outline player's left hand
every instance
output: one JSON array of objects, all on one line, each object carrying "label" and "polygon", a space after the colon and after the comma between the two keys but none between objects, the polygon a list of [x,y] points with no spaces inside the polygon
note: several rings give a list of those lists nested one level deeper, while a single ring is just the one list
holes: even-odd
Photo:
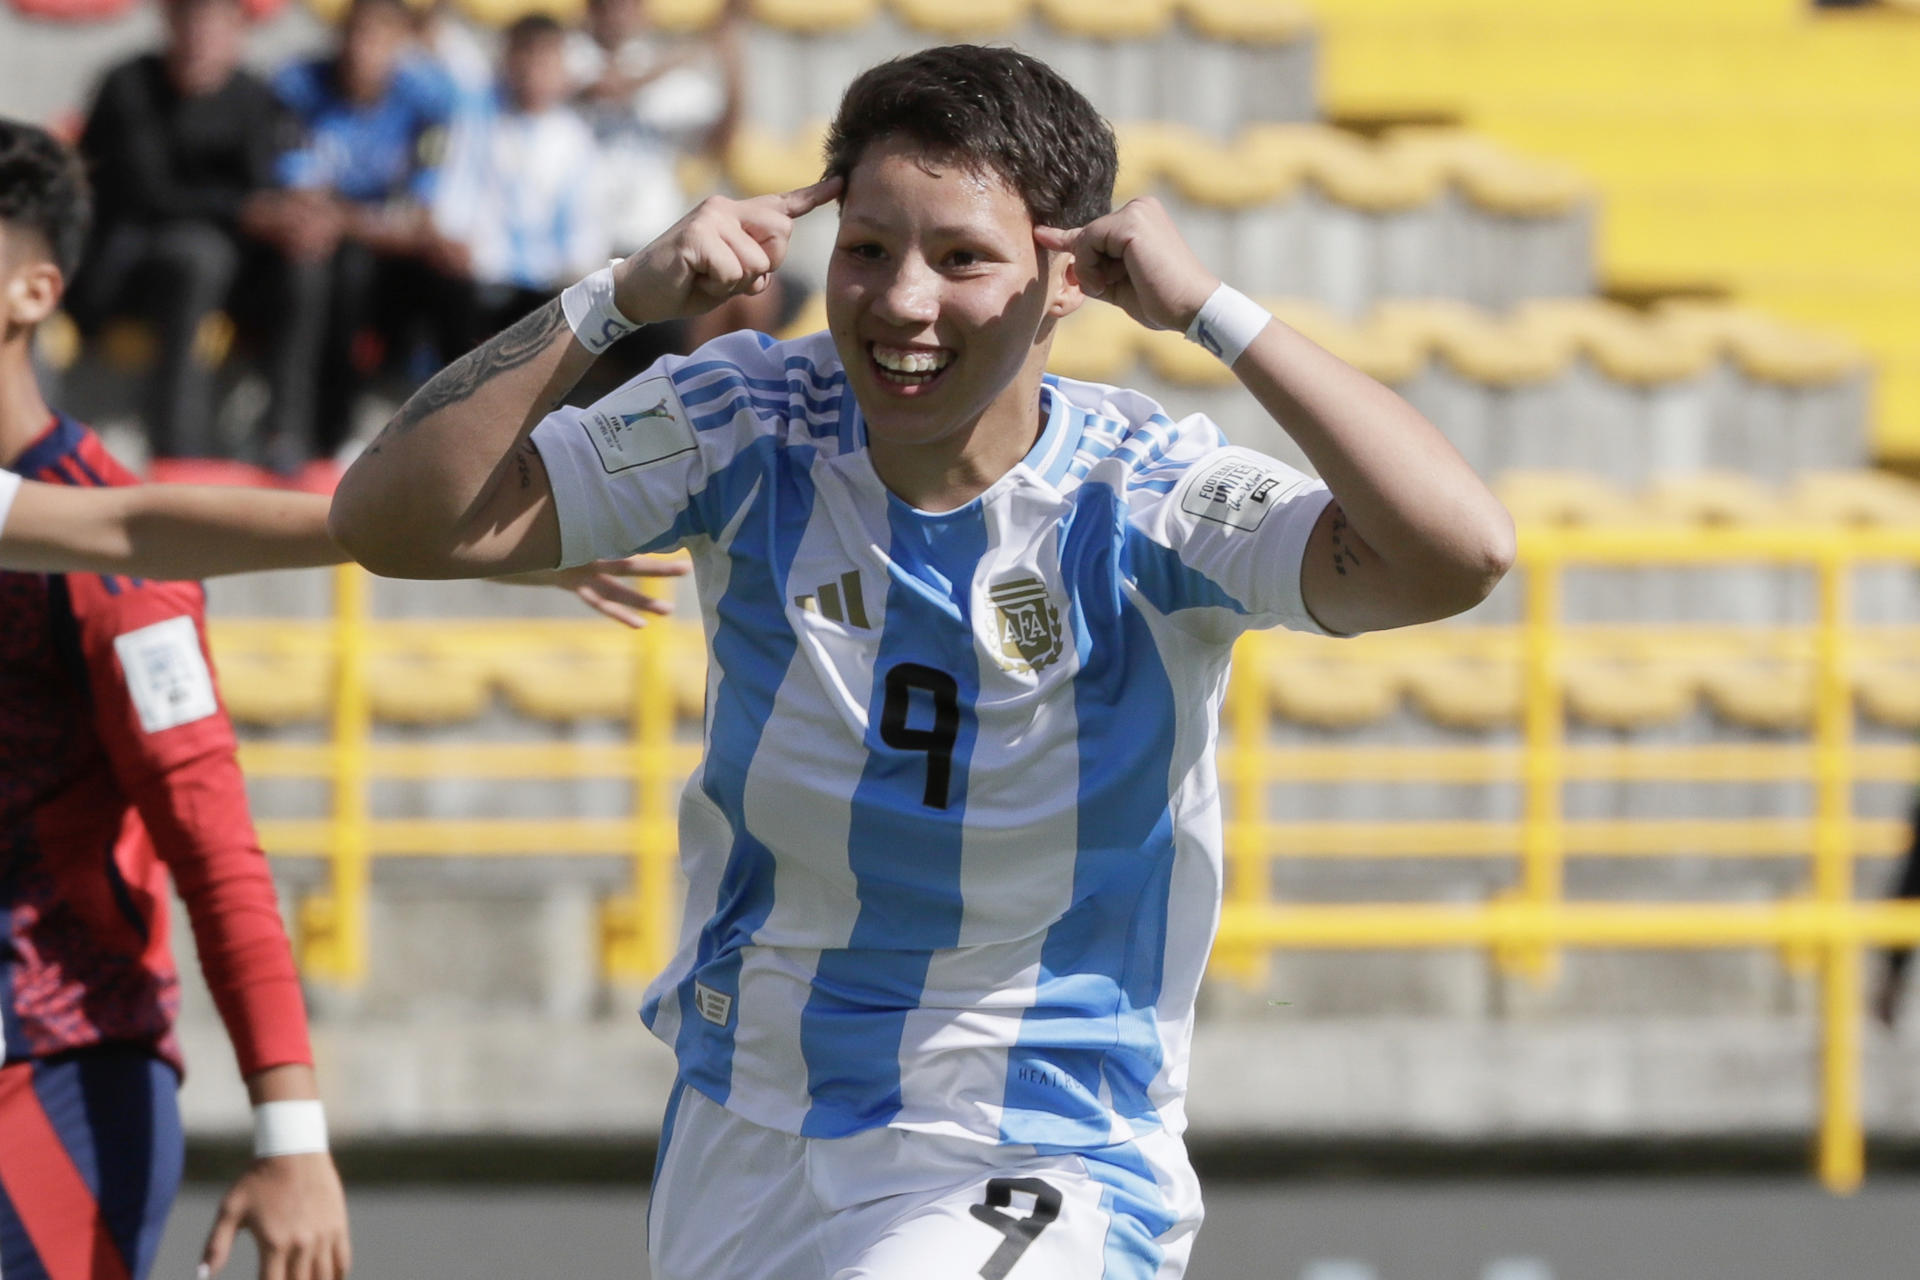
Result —
[{"label": "player's left hand", "polygon": [[631,578],[667,578],[683,576],[691,567],[684,559],[643,555],[596,560],[570,569],[541,570],[497,577],[493,581],[512,585],[555,587],[574,594],[589,607],[615,621],[639,630],[647,625],[649,615],[663,616],[672,612],[668,602],[645,593],[626,581]]},{"label": "player's left hand", "polygon": [[1150,328],[1185,330],[1221,281],[1192,251],[1159,201],[1149,196],[1130,201],[1120,209],[1075,229],[1035,226],[1035,242],[1045,250],[1073,253],[1075,272],[1083,293],[1123,308],[1133,319]]},{"label": "player's left hand", "polygon": [[555,571],[555,585],[571,592],[590,608],[608,618],[634,629],[646,627],[649,616],[665,616],[671,612],[669,603],[640,590],[626,579],[636,577],[664,578],[684,575],[691,568],[686,561],[649,556],[631,556],[597,561],[570,569]]},{"label": "player's left hand", "polygon": [[256,1159],[223,1198],[205,1246],[198,1275],[204,1278],[220,1272],[228,1260],[237,1231],[244,1227],[252,1232],[259,1247],[259,1280],[339,1280],[347,1275],[352,1263],[344,1189],[330,1155],[320,1152]]}]

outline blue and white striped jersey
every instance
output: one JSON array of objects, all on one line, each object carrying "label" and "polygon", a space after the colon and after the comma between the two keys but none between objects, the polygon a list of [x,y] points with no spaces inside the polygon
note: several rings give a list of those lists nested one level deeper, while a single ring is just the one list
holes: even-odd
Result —
[{"label": "blue and white striped jersey", "polygon": [[1204,416],[1174,422],[1138,393],[1048,377],[1039,407],[1046,425],[1025,460],[964,508],[931,515],[888,492],[870,463],[861,415],[827,334],[786,342],[742,332],[658,364],[591,408],[556,411],[532,435],[551,477],[566,562],[684,546],[691,550],[709,647],[705,756],[681,803],[682,860],[690,891],[680,949],[645,997],[645,1022],[674,1048],[686,1082],[756,1124],[810,1136],[843,1136],[882,1124],[1043,1147],[1104,1147],[1161,1126],[1180,1132],[1193,1008],[1220,905],[1222,824],[1213,752],[1232,639],[1248,626],[1315,629],[1298,587],[1303,545],[1329,497],[1323,485],[1272,459],[1232,446]]}]

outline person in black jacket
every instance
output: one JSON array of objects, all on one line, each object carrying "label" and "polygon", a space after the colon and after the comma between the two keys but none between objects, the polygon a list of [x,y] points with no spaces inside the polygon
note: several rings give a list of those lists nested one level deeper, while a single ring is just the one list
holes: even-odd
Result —
[{"label": "person in black jacket", "polygon": [[322,209],[273,188],[275,158],[288,139],[285,113],[264,81],[239,66],[248,22],[239,0],[162,0],[168,35],[164,49],[135,57],[108,71],[79,141],[97,192],[99,217],[85,267],[67,302],[83,331],[124,313],[145,316],[157,329],[158,357],[148,395],[147,424],[155,456],[204,456],[214,451],[211,371],[194,353],[195,337],[208,313],[236,304],[235,283],[261,286],[254,300],[266,324],[247,326],[263,338],[276,414],[287,413],[311,392],[312,371],[277,356],[275,337],[306,304],[300,286],[337,238],[338,229]]}]

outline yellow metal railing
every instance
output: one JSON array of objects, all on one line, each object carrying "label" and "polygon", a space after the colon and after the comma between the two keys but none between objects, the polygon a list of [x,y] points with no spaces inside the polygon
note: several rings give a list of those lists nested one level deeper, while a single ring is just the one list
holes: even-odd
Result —
[{"label": "yellow metal railing", "polygon": [[[1854,901],[1855,858],[1893,853],[1905,839],[1902,823],[1856,819],[1852,793],[1856,781],[1920,779],[1920,748],[1854,742],[1853,666],[1876,632],[1851,622],[1853,568],[1877,560],[1920,564],[1920,529],[1838,529],[1827,527],[1705,530],[1611,528],[1532,530],[1521,538],[1525,615],[1520,627],[1448,627],[1345,642],[1254,636],[1229,690],[1220,772],[1228,793],[1228,884],[1215,971],[1252,979],[1272,948],[1489,947],[1507,970],[1547,979],[1566,947],[1778,947],[1791,964],[1819,967],[1822,1010],[1822,1102],[1817,1164],[1822,1181],[1838,1192],[1858,1185],[1864,1165],[1859,1085],[1862,946],[1920,942],[1920,907]],[[627,741],[618,744],[374,741],[369,671],[379,654],[419,643],[420,623],[369,618],[364,575],[343,567],[331,620],[270,625],[331,655],[331,741],[320,744],[251,742],[242,751],[251,776],[325,778],[333,790],[329,817],[260,823],[270,851],[324,858],[330,877],[299,909],[303,966],[313,977],[352,985],[366,973],[368,872],[372,858],[530,854],[627,856],[631,885],[602,908],[601,954],[609,979],[644,980],[670,956],[677,919],[675,791],[697,760],[697,744],[674,733],[689,679],[683,622],[620,637],[606,623],[434,622],[438,644],[498,649],[502,635],[590,635],[592,646],[623,645],[633,672]],[[1560,614],[1568,567],[1757,564],[1809,567],[1819,578],[1819,615],[1809,626],[1766,628],[1772,648],[1813,665],[1812,731],[1806,742],[1588,746],[1566,741],[1564,681],[1568,655],[1651,627],[1567,625]],[[1296,646],[1308,660],[1336,650],[1360,661],[1423,647],[1515,657],[1522,672],[1521,741],[1454,746],[1277,746],[1269,740],[1271,658]],[[1513,889],[1485,904],[1282,905],[1271,900],[1269,867],[1277,857],[1480,857],[1518,856]],[[1562,872],[1568,857],[1680,855],[1808,858],[1808,893],[1772,904],[1566,903]],[[447,821],[376,819],[369,794],[374,780],[438,777],[518,779],[616,777],[633,785],[631,813],[620,819]],[[1334,780],[1520,783],[1524,803],[1518,821],[1283,822],[1267,812],[1272,782]],[[1568,781],[1650,779],[1813,783],[1813,814],[1796,818],[1567,820],[1561,802]],[[216,645],[263,623],[216,625]]]}]

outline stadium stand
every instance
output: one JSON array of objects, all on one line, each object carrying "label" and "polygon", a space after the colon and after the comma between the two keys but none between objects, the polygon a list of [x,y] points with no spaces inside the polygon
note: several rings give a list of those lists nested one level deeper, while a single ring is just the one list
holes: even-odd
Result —
[{"label": "stadium stand", "polygon": [[[1122,123],[1126,192],[1160,194],[1201,247],[1300,328],[1410,396],[1499,484],[1523,529],[1524,565],[1483,609],[1457,623],[1340,643],[1289,635],[1249,640],[1228,703],[1231,889],[1208,1021],[1251,1035],[1288,1004],[1287,1036],[1368,1020],[1340,1063],[1390,1056],[1394,1025],[1445,1026],[1475,1044],[1497,1023],[1522,1036],[1585,1017],[1650,1079],[1667,1035],[1718,1043],[1744,1068],[1761,1024],[1801,1071],[1817,1035],[1822,1066],[1765,1095],[1739,1074],[1700,1076],[1693,1114],[1656,1097],[1569,1095],[1561,1129],[1607,1133],[1804,1125],[1820,1089],[1823,1176],[1842,1189],[1860,1176],[1861,1086],[1904,1068],[1859,1034],[1860,943],[1920,928],[1895,908],[1850,904],[1902,841],[1906,783],[1919,774],[1920,489],[1868,470],[1868,353],[1893,372],[1878,442],[1899,422],[1905,247],[1884,234],[1905,206],[1892,158],[1905,135],[1906,28],[1746,0],[1315,0],[1310,6],[1238,0],[756,0],[750,48],[758,97],[722,177],[737,192],[797,186],[817,173],[816,130],[846,74],[881,55],[962,35],[1012,40],[1058,62]],[[705,687],[698,627],[682,620],[635,638],[559,611],[570,602],[483,585],[375,583],[350,572],[215,583],[216,648],[268,842],[298,910],[303,956],[338,1046],[505,1011],[547,1035],[625,1015],[619,995],[658,961],[674,928],[674,791],[691,764]],[[1102,308],[1086,308],[1062,332],[1054,368],[1064,376],[1135,381],[1173,408],[1213,413],[1238,440],[1292,456],[1207,357]],[[1380,1131],[1470,1132],[1498,1107],[1472,1099],[1429,1111],[1392,1080],[1368,1090],[1309,1054],[1302,1061],[1336,1083],[1318,1116],[1263,1079],[1236,1114]],[[413,1074],[364,1058],[363,1125],[471,1127],[510,1113],[476,1084],[477,1111],[445,1110]],[[1819,277],[1792,277],[1755,230],[1765,205],[1817,215]],[[1632,308],[1596,299],[1595,227],[1611,282],[1725,281],[1737,295]],[[711,23],[720,0],[658,0],[650,9],[669,32]],[[1772,147],[1755,83],[1794,103],[1803,133]],[[1794,195],[1777,164],[1791,177],[1848,175],[1832,198]],[[1551,1095],[1556,1073],[1534,1061],[1505,1092]],[[1869,1114],[1876,1125],[1920,1129],[1904,1093]],[[496,24],[524,7],[518,0],[469,0],[467,13]],[[471,1079],[512,1078],[507,1045]],[[1615,111],[1623,142],[1594,126]],[[1854,342],[1807,331],[1829,320]],[[1843,139],[1840,121],[1878,121]]]},{"label": "stadium stand", "polygon": [[1920,140],[1911,88],[1920,24],[1893,5],[1821,10],[1794,0],[1603,4],[1585,0],[1543,6],[1520,0],[1320,0],[1313,8],[1324,32],[1324,105],[1337,118],[1449,117],[1520,148],[1545,148],[1588,173],[1606,193],[1601,257],[1609,278],[1634,290],[1709,283],[1787,318],[1840,329],[1868,347],[1882,367],[1874,440],[1881,456],[1906,461],[1920,457],[1920,268],[1911,229],[1920,216],[1910,165]]},{"label": "stadium stand", "polygon": [[[1243,286],[1258,293],[1312,297],[1342,315],[1353,316],[1385,297],[1447,297],[1498,309],[1528,298],[1585,296],[1593,291],[1591,190],[1578,176],[1560,166],[1526,158],[1458,130],[1402,129],[1374,142],[1319,124],[1259,124],[1221,140],[1188,125],[1160,122],[1118,124],[1122,167],[1117,197],[1158,194],[1208,260],[1235,262]],[[793,134],[745,131],[731,148],[724,171],[729,188],[746,195],[789,190],[818,177],[824,122]],[[794,261],[818,276],[832,227],[801,224]]]}]

